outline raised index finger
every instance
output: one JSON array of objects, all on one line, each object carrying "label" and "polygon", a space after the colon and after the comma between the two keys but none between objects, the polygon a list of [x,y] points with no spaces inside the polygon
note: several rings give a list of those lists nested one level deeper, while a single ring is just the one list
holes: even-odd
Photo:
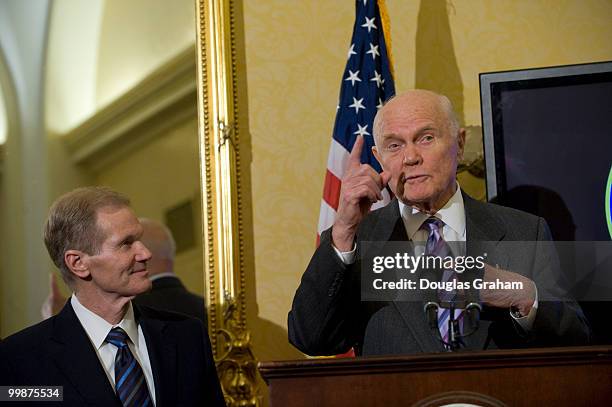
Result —
[{"label": "raised index finger", "polygon": [[356,140],[350,153],[349,160],[349,165],[348,163],[349,168],[358,168],[361,164],[361,155],[363,147],[364,141],[364,137],[360,135],[361,136],[357,136]]}]

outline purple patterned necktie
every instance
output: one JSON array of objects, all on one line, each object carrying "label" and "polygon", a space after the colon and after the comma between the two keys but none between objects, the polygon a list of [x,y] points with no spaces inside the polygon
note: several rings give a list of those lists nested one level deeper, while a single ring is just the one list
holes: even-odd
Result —
[{"label": "purple patterned necktie", "polygon": [[[432,256],[444,258],[453,255],[448,244],[443,238],[441,233],[444,226],[444,222],[438,218],[430,217],[421,226],[422,229],[428,232],[428,237],[425,248],[425,256]],[[438,310],[438,327],[442,339],[445,343],[449,343],[449,326],[450,312],[449,308],[442,308],[441,306]],[[451,302],[456,299],[457,293],[455,290],[449,291],[439,289],[438,294],[440,302]],[[452,270],[444,270],[442,278],[443,282],[451,281],[457,277],[456,272]],[[455,309],[454,313],[454,317],[459,323],[461,333],[463,326],[463,309]]]},{"label": "purple patterned necktie", "polygon": [[118,348],[115,360],[115,385],[116,393],[120,399],[123,406],[135,406],[144,407],[152,405],[152,401],[148,389],[144,374],[140,366],[130,350],[127,343],[128,337],[127,333],[119,327],[114,327],[106,337],[106,341],[114,345]]}]

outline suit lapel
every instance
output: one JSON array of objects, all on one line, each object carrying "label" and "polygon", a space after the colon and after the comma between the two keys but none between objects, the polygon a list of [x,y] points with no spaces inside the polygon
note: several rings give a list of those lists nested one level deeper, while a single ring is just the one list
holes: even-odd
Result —
[{"label": "suit lapel", "polygon": [[[409,241],[408,237],[402,220],[399,213],[399,206],[395,197],[391,202],[380,210],[380,214],[374,224],[369,230],[369,232],[360,239],[360,242],[369,242],[368,252],[375,253],[379,253],[386,244],[390,241]],[[357,250],[361,252],[360,246]]]},{"label": "suit lapel", "polygon": [[504,237],[506,233],[504,225],[494,216],[487,209],[486,204],[475,200],[464,193],[463,195],[466,220],[466,250],[468,255],[475,256],[482,255],[487,252],[487,257],[486,262],[490,264],[493,262],[502,266],[507,264],[508,260],[506,253],[500,253],[497,249],[498,244]]},{"label": "suit lapel", "polygon": [[106,406],[121,405],[111,385],[92,344],[77,317],[69,301],[55,319],[50,347],[51,357],[61,373],[66,377],[68,381],[87,403],[93,405]]},{"label": "suit lapel", "polygon": [[[488,210],[486,204],[477,201],[463,193],[466,218],[466,248],[467,255],[476,257],[486,253],[485,263],[492,265],[507,268],[509,259],[506,252],[499,250],[499,242],[502,241],[506,233],[504,225]],[[466,347],[470,349],[483,349],[489,333],[489,329],[491,322],[486,320],[481,320],[479,324],[479,329],[472,335],[465,339]]]},{"label": "suit lapel", "polygon": [[[428,327],[423,310],[423,305],[421,302],[407,301],[393,301],[394,306],[400,315],[402,320],[412,334],[416,343],[420,348],[422,352],[438,352],[444,350],[439,341],[440,339],[439,333],[433,332]],[[396,197],[385,207],[381,210],[381,214],[377,222],[374,226],[368,239],[372,242],[372,253],[381,253],[383,247],[386,243],[391,241],[398,242],[405,242],[409,240],[403,221],[400,215]]]},{"label": "suit lapel", "polygon": [[177,343],[173,334],[166,329],[166,323],[152,318],[147,317],[146,312],[138,307],[134,304],[135,315],[139,324],[142,328],[146,343],[154,379],[156,398],[156,407],[167,406],[172,406],[173,400],[177,400],[177,378],[178,376],[176,354],[177,354]]}]

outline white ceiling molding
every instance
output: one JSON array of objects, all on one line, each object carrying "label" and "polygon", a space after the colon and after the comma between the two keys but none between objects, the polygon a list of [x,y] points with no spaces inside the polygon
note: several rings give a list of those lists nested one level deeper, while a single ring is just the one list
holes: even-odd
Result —
[{"label": "white ceiling molding", "polygon": [[97,172],[134,150],[148,143],[157,136],[190,118],[196,118],[197,112],[195,47],[192,46],[145,78],[138,84],[64,136],[66,146],[74,162],[85,166],[93,172]]}]

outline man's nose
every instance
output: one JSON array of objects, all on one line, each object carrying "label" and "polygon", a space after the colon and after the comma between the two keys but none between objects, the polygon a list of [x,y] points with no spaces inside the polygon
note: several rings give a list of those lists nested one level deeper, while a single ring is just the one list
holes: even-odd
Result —
[{"label": "man's nose", "polygon": [[152,258],[152,254],[149,250],[142,242],[138,241],[137,244],[139,245],[138,250],[137,257],[137,261],[147,261]]},{"label": "man's nose", "polygon": [[406,165],[410,166],[419,164],[421,160],[421,157],[418,151],[418,149],[413,146],[408,145],[404,148],[403,163],[405,165]]}]

